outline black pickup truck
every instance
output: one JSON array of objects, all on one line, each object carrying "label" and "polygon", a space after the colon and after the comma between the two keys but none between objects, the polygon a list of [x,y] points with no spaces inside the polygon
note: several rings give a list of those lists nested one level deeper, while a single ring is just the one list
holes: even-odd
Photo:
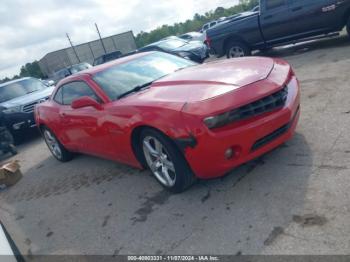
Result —
[{"label": "black pickup truck", "polygon": [[331,35],[340,31],[346,26],[350,36],[350,0],[260,0],[260,11],[256,12],[247,12],[234,16],[230,19],[207,30],[207,43],[210,47],[212,52],[220,56],[227,55],[228,58],[250,55],[253,50],[264,50],[275,46]]}]

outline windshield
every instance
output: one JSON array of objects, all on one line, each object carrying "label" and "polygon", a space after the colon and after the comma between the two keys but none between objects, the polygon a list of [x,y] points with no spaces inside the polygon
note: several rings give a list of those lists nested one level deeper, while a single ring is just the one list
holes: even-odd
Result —
[{"label": "windshield", "polygon": [[177,39],[171,39],[169,40],[163,41],[158,43],[158,44],[156,45],[165,50],[171,50],[184,46],[187,42]]},{"label": "windshield", "polygon": [[27,79],[13,83],[5,84],[4,86],[0,86],[0,103],[8,101],[18,97],[24,96],[31,93],[47,88],[41,81],[34,79]]},{"label": "windshield", "polygon": [[78,72],[86,69],[91,68],[91,65],[87,63],[83,63],[75,65],[74,65],[70,68],[71,74],[74,74]]},{"label": "windshield", "polygon": [[112,100],[116,100],[120,96],[136,87],[141,86],[154,81],[178,70],[184,68],[195,65],[196,63],[176,56],[164,53],[156,52],[138,58],[122,64],[116,65],[96,74],[93,78],[100,86],[109,97]]}]

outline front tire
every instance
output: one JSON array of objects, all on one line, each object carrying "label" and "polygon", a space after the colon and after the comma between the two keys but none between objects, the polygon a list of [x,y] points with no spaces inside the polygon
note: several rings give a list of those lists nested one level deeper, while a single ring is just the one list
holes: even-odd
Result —
[{"label": "front tire", "polygon": [[145,129],[141,132],[140,141],[141,148],[145,162],[156,179],[164,188],[174,193],[179,193],[190,187],[195,182],[195,177],[183,155],[170,139],[158,131],[151,129]]},{"label": "front tire", "polygon": [[242,42],[236,41],[232,41],[228,43],[226,47],[226,54],[227,58],[236,58],[240,57],[249,56],[251,55],[251,49],[247,45]]},{"label": "front tire", "polygon": [[52,131],[45,127],[43,127],[42,130],[43,136],[46,143],[53,156],[58,160],[62,162],[66,162],[70,161],[73,157],[73,154],[66,149],[60,142]]}]

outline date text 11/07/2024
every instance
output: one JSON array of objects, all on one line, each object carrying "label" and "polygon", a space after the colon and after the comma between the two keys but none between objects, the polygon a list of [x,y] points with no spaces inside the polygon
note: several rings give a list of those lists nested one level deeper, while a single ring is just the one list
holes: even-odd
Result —
[{"label": "date text 11/07/2024", "polygon": [[208,256],[204,255],[200,256],[167,256],[157,255],[155,256],[128,256],[127,259],[129,261],[220,261],[220,258],[217,256]]}]

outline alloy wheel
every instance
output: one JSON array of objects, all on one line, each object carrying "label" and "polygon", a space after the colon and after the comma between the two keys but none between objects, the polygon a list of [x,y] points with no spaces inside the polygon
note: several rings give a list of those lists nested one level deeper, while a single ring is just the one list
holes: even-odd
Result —
[{"label": "alloy wheel", "polygon": [[148,136],[143,139],[143,150],[147,163],[150,168],[152,172],[160,183],[167,187],[171,187],[175,185],[176,181],[176,174],[174,164],[170,158],[169,153],[160,141],[156,138],[152,136]]},{"label": "alloy wheel", "polygon": [[230,48],[229,53],[229,57],[234,58],[239,57],[243,57],[245,56],[245,52],[244,52],[243,48],[242,48],[239,46],[234,46]]},{"label": "alloy wheel", "polygon": [[49,148],[52,153],[56,158],[61,159],[62,157],[62,152],[59,143],[55,137],[50,131],[46,130],[44,132],[44,137],[47,144]]}]

